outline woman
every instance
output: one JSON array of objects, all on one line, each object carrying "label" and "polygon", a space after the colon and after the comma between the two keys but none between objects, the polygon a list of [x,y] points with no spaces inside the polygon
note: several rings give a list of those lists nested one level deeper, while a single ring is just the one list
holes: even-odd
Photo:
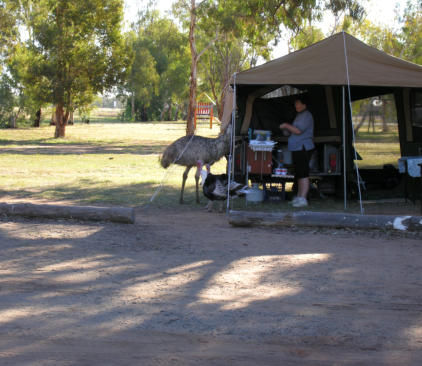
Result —
[{"label": "woman", "polygon": [[297,114],[292,124],[286,123],[282,123],[279,127],[283,130],[287,130],[290,135],[288,141],[288,148],[292,153],[292,157],[295,174],[298,184],[298,191],[297,196],[290,203],[295,207],[304,207],[308,205],[307,197],[310,185],[309,176],[309,163],[315,146],[313,141],[314,125],[314,121],[312,115],[307,108],[307,102],[303,96],[295,98],[295,107]]}]

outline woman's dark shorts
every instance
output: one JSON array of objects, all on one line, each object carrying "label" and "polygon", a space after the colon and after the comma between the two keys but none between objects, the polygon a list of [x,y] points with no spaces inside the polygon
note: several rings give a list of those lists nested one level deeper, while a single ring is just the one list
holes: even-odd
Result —
[{"label": "woman's dark shorts", "polygon": [[303,150],[299,151],[292,151],[292,160],[295,170],[295,178],[300,179],[309,177],[309,165],[311,157],[313,153],[314,149],[306,151],[304,148]]}]

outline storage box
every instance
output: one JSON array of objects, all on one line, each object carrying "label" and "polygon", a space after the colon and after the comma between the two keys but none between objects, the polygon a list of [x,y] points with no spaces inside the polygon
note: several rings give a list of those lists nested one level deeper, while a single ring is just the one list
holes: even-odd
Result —
[{"label": "storage box", "polygon": [[341,165],[340,150],[336,147],[332,145],[328,144],[324,144],[323,159],[323,165],[324,173],[328,173],[332,174],[337,173],[341,173]]},{"label": "storage box", "polygon": [[247,152],[247,164],[249,173],[256,174],[272,174],[272,151],[253,151],[248,145]]}]

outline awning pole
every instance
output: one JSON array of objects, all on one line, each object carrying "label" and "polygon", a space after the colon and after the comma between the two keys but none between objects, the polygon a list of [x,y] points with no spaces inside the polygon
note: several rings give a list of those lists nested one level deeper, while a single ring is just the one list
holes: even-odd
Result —
[{"label": "awning pole", "polygon": [[[348,98],[350,117],[352,133],[352,144],[354,152],[354,164],[358,189],[360,209],[362,216],[364,213],[362,198],[361,185],[361,181],[358,164],[357,160],[356,141],[353,119],[352,108],[351,92],[349,70],[349,66],[347,53],[345,33],[343,30],[344,51],[345,57],[345,62],[347,79],[348,93]],[[343,109],[344,129],[345,127],[345,100],[344,85],[343,87]],[[345,128],[343,131],[345,137]]]},{"label": "awning pole", "polygon": [[343,113],[342,118],[343,137],[342,135],[343,143],[343,174],[344,194],[344,210],[347,210],[347,175],[346,154],[346,133],[345,102],[345,88],[343,85],[342,90],[342,109]]},{"label": "awning pole", "polygon": [[236,121],[236,71],[233,75],[233,85],[234,83],[232,112],[231,123],[231,130],[230,149],[228,165],[228,173],[227,171],[228,176],[227,199],[227,203],[226,214],[229,214],[230,208],[230,189],[232,174],[232,172],[234,177],[234,167],[235,145],[235,140],[236,130],[235,125]]}]

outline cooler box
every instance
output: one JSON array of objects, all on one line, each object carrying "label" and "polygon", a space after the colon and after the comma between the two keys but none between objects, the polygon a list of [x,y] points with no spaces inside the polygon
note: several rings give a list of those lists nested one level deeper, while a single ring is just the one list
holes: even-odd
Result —
[{"label": "cooler box", "polygon": [[272,151],[253,151],[248,145],[247,150],[247,164],[249,173],[256,174],[272,174]]}]

